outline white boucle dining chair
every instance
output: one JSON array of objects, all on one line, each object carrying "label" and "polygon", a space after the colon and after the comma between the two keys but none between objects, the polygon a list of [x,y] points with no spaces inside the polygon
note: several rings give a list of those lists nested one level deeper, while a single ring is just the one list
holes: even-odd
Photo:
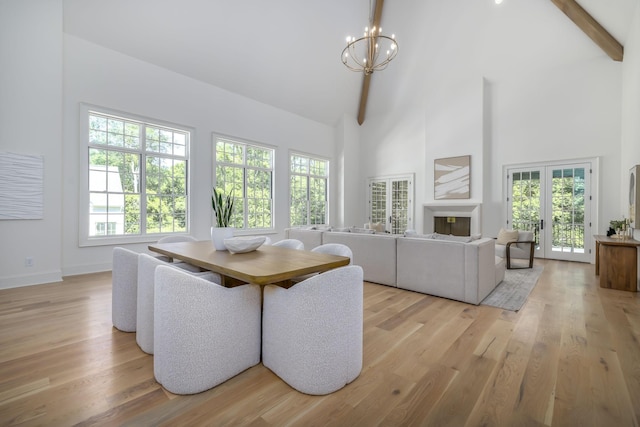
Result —
[{"label": "white boucle dining chair", "polygon": [[157,243],[161,244],[164,243],[174,243],[178,242],[197,241],[197,239],[191,236],[187,235],[168,235],[170,236],[165,236],[159,239],[158,239]]},{"label": "white boucle dining chair", "polygon": [[350,265],[352,263],[353,255],[352,251],[347,245],[336,243],[328,243],[315,247],[310,251],[314,252],[335,255],[347,257],[350,259]]},{"label": "white boucle dining chair", "polygon": [[294,239],[284,239],[279,241],[272,244],[272,246],[289,248],[290,249],[300,250],[304,250],[304,244],[300,240]]},{"label": "white boucle dining chair", "polygon": [[[351,250],[347,245],[335,243],[328,243],[316,247],[310,250],[311,252],[322,253],[326,254],[342,256],[350,258],[349,266],[352,264],[353,254]],[[314,276],[319,273],[313,273],[311,274],[296,277],[291,280],[295,283],[300,282]]]},{"label": "white boucle dining chair", "polygon": [[158,266],[155,271],[154,338],[155,345],[154,364],[155,379],[167,390],[176,394],[193,394],[212,388],[260,362],[261,318],[261,291],[258,285],[244,285],[228,288],[168,266]]},{"label": "white boucle dining chair", "polygon": [[[170,243],[187,242],[194,242],[198,240],[192,236],[186,235],[168,235],[170,236],[165,236],[157,240],[158,244]],[[158,254],[156,253],[151,254],[151,255],[161,260],[167,262],[182,263],[185,261],[177,260],[173,259],[165,255]],[[195,267],[190,270],[196,271],[197,267]]]},{"label": "white boucle dining chair", "polygon": [[122,247],[114,247],[112,254],[112,322],[114,327],[121,331],[128,332],[136,332],[136,327],[137,305],[138,253]]},{"label": "white boucle dining chair", "polygon": [[138,345],[145,353],[154,354],[154,295],[155,271],[158,266],[163,265],[182,270],[196,276],[200,276],[212,282],[221,283],[221,278],[219,274],[208,271],[202,272],[198,270],[193,270],[191,265],[186,263],[168,263],[159,258],[144,254],[140,254],[138,258],[137,299],[136,322],[136,341]]},{"label": "white boucle dining chair", "polygon": [[273,285],[266,286],[264,290],[262,333],[262,352],[263,364],[297,391],[313,395],[322,395],[334,392],[357,378],[361,371],[363,360],[363,272],[361,267],[353,265],[339,268],[314,276],[287,289]]}]

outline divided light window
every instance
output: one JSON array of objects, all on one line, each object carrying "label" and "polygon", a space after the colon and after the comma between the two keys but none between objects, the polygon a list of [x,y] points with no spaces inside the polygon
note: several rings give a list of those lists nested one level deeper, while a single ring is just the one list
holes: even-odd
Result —
[{"label": "divided light window", "polygon": [[329,160],[316,158],[301,154],[293,153],[290,157],[290,225],[294,226],[327,224],[329,220],[328,214],[329,210],[328,194],[329,182]]},{"label": "divided light window", "polygon": [[88,110],[88,152],[88,198],[86,207],[88,214],[88,238],[139,236],[178,233],[188,232],[188,194],[187,190],[189,131],[141,121],[128,117],[117,116],[97,111]]},{"label": "divided light window", "polygon": [[230,225],[238,229],[273,229],[273,179],[274,149],[238,140],[214,136],[215,154],[215,175],[216,189],[225,195],[232,194],[235,200],[234,211]]}]

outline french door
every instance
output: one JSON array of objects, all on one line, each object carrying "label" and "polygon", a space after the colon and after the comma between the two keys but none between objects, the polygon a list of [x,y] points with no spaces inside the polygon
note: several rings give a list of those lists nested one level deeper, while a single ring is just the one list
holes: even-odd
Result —
[{"label": "french door", "polygon": [[535,242],[535,257],[584,262],[591,262],[591,206],[593,202],[591,197],[592,161],[573,163],[537,165],[526,167],[507,167],[507,227],[513,229],[533,231]]},{"label": "french door", "polygon": [[413,175],[405,175],[392,177],[370,178],[368,188],[368,209],[369,221],[372,223],[383,223],[385,231],[395,234],[402,234],[408,229],[413,229]]}]

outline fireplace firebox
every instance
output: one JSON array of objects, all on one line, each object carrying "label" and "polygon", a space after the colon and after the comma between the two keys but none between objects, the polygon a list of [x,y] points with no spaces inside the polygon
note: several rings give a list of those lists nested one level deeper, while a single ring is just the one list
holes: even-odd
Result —
[{"label": "fireplace firebox", "polygon": [[447,216],[448,217],[438,216],[434,218],[434,229],[435,233],[459,236],[471,236],[471,218],[467,217]]}]

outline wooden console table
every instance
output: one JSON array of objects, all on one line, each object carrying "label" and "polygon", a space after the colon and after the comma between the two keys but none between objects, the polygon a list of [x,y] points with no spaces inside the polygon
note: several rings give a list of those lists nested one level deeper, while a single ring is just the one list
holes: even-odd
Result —
[{"label": "wooden console table", "polygon": [[638,287],[638,246],[640,246],[640,241],[633,239],[620,239],[609,237],[605,235],[595,235],[596,247],[596,258],[595,273],[600,276],[600,287],[621,290],[636,292]]}]

